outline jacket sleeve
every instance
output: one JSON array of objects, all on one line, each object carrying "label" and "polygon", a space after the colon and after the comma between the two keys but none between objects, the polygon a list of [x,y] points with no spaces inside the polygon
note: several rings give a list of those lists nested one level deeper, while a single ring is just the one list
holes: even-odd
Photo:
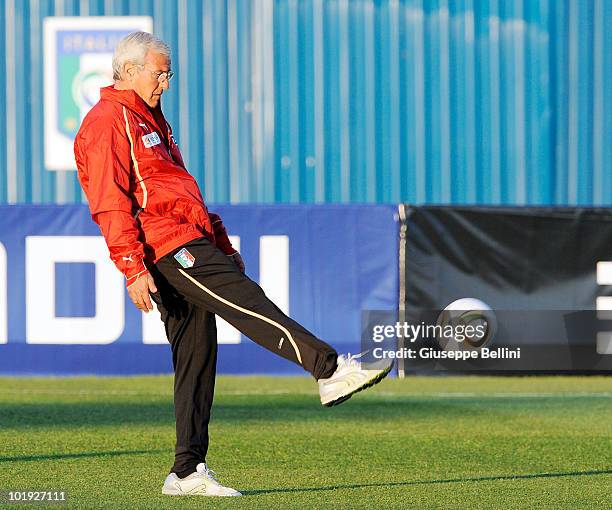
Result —
[{"label": "jacket sleeve", "polygon": [[138,206],[130,195],[131,152],[128,137],[116,124],[105,122],[101,119],[93,122],[77,134],[74,148],[79,180],[88,200],[92,218],[98,224],[107,244],[111,259],[126,278],[126,285],[129,286],[148,271],[144,262],[144,245],[139,241],[140,229],[133,215]]},{"label": "jacket sleeve", "polygon": [[214,213],[208,212],[212,225],[213,231],[215,238],[215,243],[217,247],[227,255],[232,255],[238,252],[233,247],[230,241],[226,230],[219,215]]}]

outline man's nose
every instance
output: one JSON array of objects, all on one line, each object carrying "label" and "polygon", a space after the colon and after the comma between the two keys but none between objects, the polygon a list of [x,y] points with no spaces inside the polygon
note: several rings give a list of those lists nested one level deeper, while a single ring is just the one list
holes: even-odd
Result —
[{"label": "man's nose", "polygon": [[165,90],[169,89],[169,87],[170,85],[168,80],[163,80],[160,84],[161,88]]}]

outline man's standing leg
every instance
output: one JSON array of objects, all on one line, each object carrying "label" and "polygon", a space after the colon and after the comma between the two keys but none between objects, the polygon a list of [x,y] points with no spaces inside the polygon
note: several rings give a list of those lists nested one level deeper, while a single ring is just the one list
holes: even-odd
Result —
[{"label": "man's standing leg", "polygon": [[211,407],[213,403],[217,355],[217,341],[215,315],[208,311],[190,304],[172,290],[165,282],[162,276],[153,271],[154,276],[159,292],[153,295],[165,326],[167,337],[171,345],[174,371],[174,404],[176,423],[176,446],[174,467],[170,470],[182,478],[194,472],[198,464],[205,462],[208,446],[208,427]]}]

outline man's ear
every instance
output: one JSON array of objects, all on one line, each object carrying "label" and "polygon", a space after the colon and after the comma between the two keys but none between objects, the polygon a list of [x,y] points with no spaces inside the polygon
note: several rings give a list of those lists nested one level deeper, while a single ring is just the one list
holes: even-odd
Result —
[{"label": "man's ear", "polygon": [[134,77],[136,73],[136,66],[132,63],[128,63],[130,62],[124,64],[124,75],[126,79],[131,81]]}]

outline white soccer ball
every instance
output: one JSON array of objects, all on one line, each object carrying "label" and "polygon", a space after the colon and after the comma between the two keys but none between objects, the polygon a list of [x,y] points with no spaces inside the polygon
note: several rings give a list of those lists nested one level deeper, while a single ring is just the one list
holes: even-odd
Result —
[{"label": "white soccer ball", "polygon": [[494,312],[488,304],[476,298],[461,298],[451,303],[440,313],[436,324],[441,327],[444,334],[437,334],[437,340],[441,348],[448,350],[478,350],[490,343],[497,330],[497,320]]}]

